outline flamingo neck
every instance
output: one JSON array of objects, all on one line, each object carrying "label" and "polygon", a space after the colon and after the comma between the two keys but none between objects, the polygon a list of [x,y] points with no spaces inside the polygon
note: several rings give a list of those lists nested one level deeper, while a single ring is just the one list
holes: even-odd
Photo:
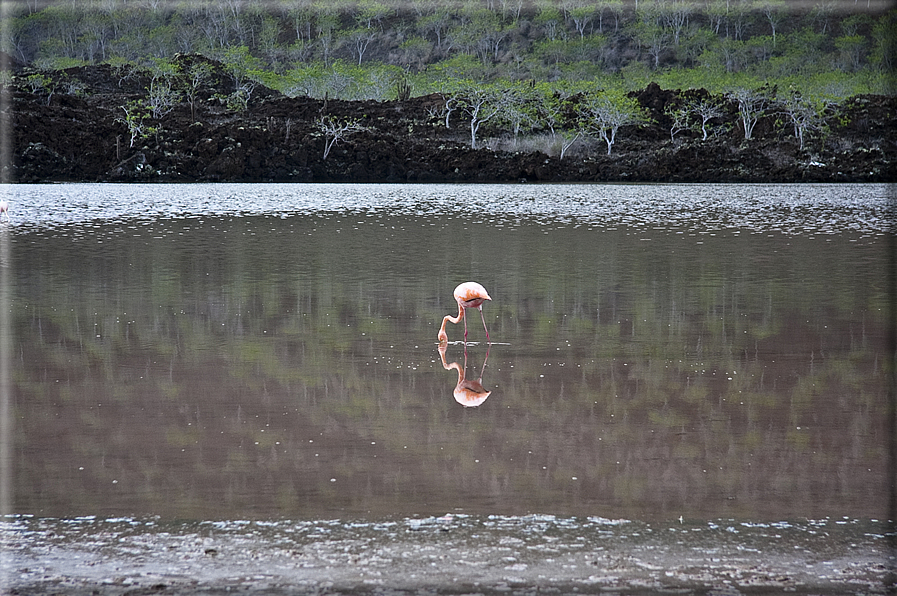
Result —
[{"label": "flamingo neck", "polygon": [[450,315],[446,315],[443,320],[438,336],[447,340],[447,336],[445,330],[446,322],[450,321],[454,324],[458,323],[463,319],[464,315],[464,309],[459,303],[459,313],[457,317],[453,317]]}]

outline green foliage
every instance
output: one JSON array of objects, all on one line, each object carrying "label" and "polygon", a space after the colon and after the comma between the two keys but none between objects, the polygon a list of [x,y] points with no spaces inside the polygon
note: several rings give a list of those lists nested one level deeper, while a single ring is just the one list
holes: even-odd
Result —
[{"label": "green foliage", "polygon": [[151,71],[152,78],[148,88],[145,103],[152,113],[153,118],[158,119],[171,112],[174,107],[180,100],[181,92],[175,88],[175,80],[178,74],[178,68],[175,64],[163,59],[153,59],[153,67]]},{"label": "green foliage", "polygon": [[249,48],[246,45],[227,48],[219,57],[227,72],[232,76],[234,83],[235,91],[239,91],[246,84],[247,80],[256,79],[263,73],[262,64],[261,60],[251,54]]},{"label": "green foliage", "polygon": [[48,95],[52,94],[54,88],[54,84],[51,78],[45,74],[35,73],[26,76],[21,80],[25,87],[30,90],[31,93],[38,94],[47,93]]},{"label": "green foliage", "polygon": [[428,90],[438,91],[450,81],[471,80],[486,80],[487,69],[472,56],[467,54],[460,54],[429,67],[425,72]]},{"label": "green foliage", "polygon": [[540,28],[549,41],[553,41],[561,37],[567,37],[561,33],[563,30],[563,17],[560,11],[554,3],[549,2],[541,5],[534,20],[534,24],[540,27]]},{"label": "green foliage", "polygon": [[133,148],[135,141],[145,139],[159,131],[159,127],[151,125],[152,109],[142,100],[135,100],[121,107],[125,115],[118,120],[126,125],[130,138],[129,147]]},{"label": "green foliage", "polygon": [[860,70],[862,64],[863,58],[867,53],[866,48],[868,41],[863,35],[845,35],[835,39],[835,46],[840,54],[839,59],[842,69],[852,71],[856,71]]},{"label": "green foliage", "polygon": [[56,93],[61,93],[74,96],[80,96],[84,94],[85,85],[79,80],[71,78],[64,74],[56,73],[57,80],[48,74],[38,73],[32,73],[15,79],[10,71],[5,71],[5,82],[17,81],[19,85],[34,94],[46,96],[46,102],[48,106]]},{"label": "green foliage", "polygon": [[248,107],[254,85],[249,85],[245,85],[231,93],[222,97],[226,108],[230,111],[238,113],[246,111]]},{"label": "green foliage", "polygon": [[871,32],[873,48],[870,55],[870,62],[883,72],[894,72],[897,58],[897,11],[892,10],[874,23]]},{"label": "green foliage", "polygon": [[650,57],[652,68],[657,69],[660,65],[660,59],[673,41],[668,31],[663,27],[653,22],[637,21],[630,26],[629,33],[636,41],[647,52]]},{"label": "green foliage", "polygon": [[534,88],[523,83],[509,83],[508,85],[503,108],[499,116],[501,122],[508,126],[511,130],[515,147],[521,132],[533,130],[539,123],[538,100]]},{"label": "green foliage", "polygon": [[53,56],[55,57],[47,57],[36,60],[34,66],[42,70],[63,70],[80,67],[84,66],[88,64],[86,61],[76,58]]},{"label": "green foliage", "polygon": [[338,61],[327,67],[323,62],[317,62],[291,69],[282,76],[270,78],[269,86],[289,96],[305,96],[319,98],[336,98],[348,100],[370,100],[383,101],[397,98],[399,93],[411,94],[415,88],[415,79],[398,67],[378,64],[357,65]]},{"label": "green foliage", "polygon": [[540,61],[542,66],[550,67],[555,74],[561,73],[563,69],[569,73],[569,66],[587,61],[593,71],[601,71],[606,59],[609,41],[608,37],[604,35],[590,35],[579,38],[546,40],[536,41],[533,45],[533,55]]},{"label": "green foliage", "polygon": [[196,104],[200,90],[206,86],[213,82],[214,71],[212,67],[208,62],[195,62],[185,69],[176,66],[178,76],[178,84],[182,93],[184,94],[191,108],[191,118],[195,120],[196,116]]},{"label": "green foliage", "polygon": [[586,134],[598,136],[606,143],[608,156],[610,155],[618,132],[622,126],[641,126],[646,124],[650,121],[648,116],[637,100],[626,95],[621,90],[608,90],[587,95],[577,104],[578,122],[579,127]]},{"label": "green foliage", "polygon": [[547,83],[541,83],[535,86],[533,94],[535,102],[536,119],[539,126],[546,128],[553,134],[562,130],[566,122],[566,114],[571,111],[571,99],[572,93],[562,88],[558,88]]},{"label": "green foliage", "polygon": [[[811,12],[779,0],[640,2],[637,7],[618,0],[537,0],[527,3],[477,1],[396,3],[386,0],[294,0],[277,2],[155,3],[105,0],[101,3],[58,2],[33,5],[30,11],[11,9],[6,15],[4,49],[21,61],[50,70],[93,63],[148,65],[154,69],[177,53],[198,52],[221,61],[233,82],[234,103],[247,102],[255,82],[292,94],[353,99],[389,99],[409,92],[397,85],[398,73],[406,68],[412,95],[440,91],[452,80],[498,81],[531,80],[543,82],[615,80],[631,91],[655,80],[668,88],[703,88],[716,92],[735,86],[751,87],[742,78],[796,88],[808,96],[820,83],[840,92],[893,93],[897,11],[867,12],[859,4],[837,14],[821,3]],[[178,82],[177,91],[189,94],[186,83]]]}]

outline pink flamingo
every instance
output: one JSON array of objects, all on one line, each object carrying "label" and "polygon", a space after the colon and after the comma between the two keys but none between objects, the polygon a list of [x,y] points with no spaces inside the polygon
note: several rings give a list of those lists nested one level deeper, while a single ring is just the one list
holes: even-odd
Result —
[{"label": "pink flamingo", "polygon": [[0,214],[1,214],[5,215],[6,219],[7,222],[12,221],[10,220],[9,211],[8,213],[9,208],[8,204],[6,200],[0,200]]},{"label": "pink flamingo", "polygon": [[468,332],[465,314],[465,310],[469,308],[477,308],[480,312],[486,334],[487,341],[490,341],[489,335],[484,316],[482,312],[482,303],[487,300],[492,300],[483,286],[475,282],[464,282],[456,287],[453,293],[454,297],[458,304],[459,308],[459,313],[457,317],[446,315],[443,320],[438,336],[440,344],[448,342],[448,338],[445,330],[446,322],[450,321],[455,324],[459,323],[463,318],[465,327],[464,336],[464,340],[466,344]]}]

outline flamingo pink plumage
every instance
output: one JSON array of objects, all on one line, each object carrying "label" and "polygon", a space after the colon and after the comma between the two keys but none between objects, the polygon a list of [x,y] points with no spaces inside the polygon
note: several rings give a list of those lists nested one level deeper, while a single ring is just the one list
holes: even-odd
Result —
[{"label": "flamingo pink plumage", "polygon": [[468,333],[465,314],[465,310],[469,308],[476,308],[479,310],[486,334],[487,341],[491,341],[489,335],[482,309],[483,302],[491,299],[484,287],[478,283],[474,282],[464,282],[456,287],[453,293],[455,299],[459,307],[459,313],[457,317],[446,315],[443,320],[438,336],[439,343],[446,343],[448,339],[445,329],[446,322],[450,321],[455,324],[459,323],[463,319],[465,324],[464,339],[466,343]]}]

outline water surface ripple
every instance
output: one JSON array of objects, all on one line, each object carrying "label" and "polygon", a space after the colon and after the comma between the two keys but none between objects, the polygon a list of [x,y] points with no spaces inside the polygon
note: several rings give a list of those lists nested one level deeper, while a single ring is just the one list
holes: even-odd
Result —
[{"label": "water surface ripple", "polygon": [[133,184],[68,184],[64,185],[15,185],[4,189],[19,225],[46,227],[97,220],[181,218],[208,215],[306,215],[324,212],[407,215],[434,218],[464,215],[478,221],[501,225],[513,225],[520,217],[542,225],[557,224],[598,227],[622,225],[649,229],[654,227],[722,230],[735,228],[759,232],[774,230],[789,234],[833,234],[845,232],[884,233],[893,230],[895,211],[889,184],[846,185],[801,184],[733,185],[439,185],[231,184],[149,185]]}]

